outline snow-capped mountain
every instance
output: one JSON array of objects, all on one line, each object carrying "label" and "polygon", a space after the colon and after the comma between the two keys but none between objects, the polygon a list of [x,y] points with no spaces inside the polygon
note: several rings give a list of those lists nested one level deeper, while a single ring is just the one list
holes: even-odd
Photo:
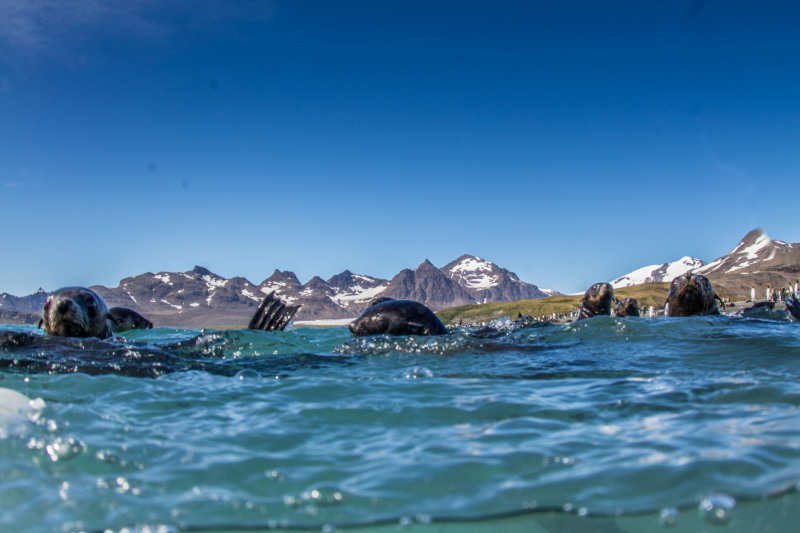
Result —
[{"label": "snow-capped mountain", "polygon": [[443,271],[435,267],[427,259],[414,270],[404,269],[391,280],[382,295],[398,299],[407,299],[417,301],[436,311],[449,307],[472,304],[476,302],[461,285],[447,276]]},{"label": "snow-capped mountain", "polygon": [[732,251],[697,270],[698,273],[708,276],[763,270],[783,270],[796,271],[800,261],[800,245],[773,240],[761,229],[756,229],[748,233]]},{"label": "snow-capped mountain", "polygon": [[797,283],[800,278],[800,244],[796,243],[792,244],[772,239],[760,228],[748,233],[732,251],[697,270],[698,273],[706,275],[718,291],[729,294],[748,296],[751,288],[755,288],[759,298],[763,297],[764,289],[768,286],[774,289],[780,289]]},{"label": "snow-capped mountain", "polygon": [[[551,295],[536,286],[522,281],[512,272],[500,267],[489,261],[470,255],[464,255],[442,268],[443,273],[461,286],[477,303],[483,303],[501,301],[512,301],[524,299],[537,299]],[[552,294],[556,291],[548,291]]]},{"label": "snow-capped mountain", "polygon": [[[227,279],[199,266],[190,271],[147,273],[123,279],[117,288],[91,286],[110,306],[129,307],[150,318],[156,325],[184,327],[239,325],[247,323],[264,296],[272,291],[288,305],[302,305],[296,317],[301,320],[351,318],[359,315],[372,299],[378,296],[411,299],[421,302],[435,310],[480,302],[545,297],[547,293],[530,284],[520,281],[515,274],[479,258],[465,255],[441,270],[426,260],[414,270],[405,269],[389,280],[356,274],[347,270],[326,280],[316,276],[304,284],[290,271],[275,270],[272,275],[257,285],[241,277]],[[47,293],[41,292],[21,299],[8,295],[0,298],[9,309],[14,302],[15,309],[6,310],[16,312],[20,301],[30,302],[23,311],[39,314]]]},{"label": "snow-capped mountain", "polygon": [[614,287],[622,287],[649,282],[669,282],[676,277],[690,271],[707,276],[719,293],[734,297],[749,298],[751,288],[755,288],[760,298],[767,286],[774,288],[782,288],[797,283],[800,278],[800,244],[789,244],[783,241],[773,240],[761,229],[756,229],[749,232],[731,252],[706,264],[700,260],[689,257],[685,257],[675,262],[649,266],[638,269],[613,281]]},{"label": "snow-capped mountain", "polygon": [[618,288],[654,282],[670,282],[675,278],[693,270],[703,267],[706,263],[699,259],[686,256],[676,261],[659,265],[652,265],[640,268],[614,280],[611,283],[613,287]]}]

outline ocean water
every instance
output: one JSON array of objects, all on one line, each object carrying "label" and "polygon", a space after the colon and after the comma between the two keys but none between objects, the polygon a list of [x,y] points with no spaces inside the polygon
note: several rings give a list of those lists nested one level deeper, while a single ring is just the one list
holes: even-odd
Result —
[{"label": "ocean water", "polygon": [[[644,319],[599,317],[571,325],[518,328],[505,322],[496,334],[477,339],[464,329],[442,337],[352,337],[347,328],[300,328],[279,332],[156,329],[125,334],[126,342],[37,338],[30,345],[0,348],[0,386],[34,400],[32,409],[0,415],[0,531],[104,531],[452,531],[633,532],[644,531],[799,531],[800,519],[800,323],[725,317]],[[2,331],[39,332],[33,328],[2,326]]]}]

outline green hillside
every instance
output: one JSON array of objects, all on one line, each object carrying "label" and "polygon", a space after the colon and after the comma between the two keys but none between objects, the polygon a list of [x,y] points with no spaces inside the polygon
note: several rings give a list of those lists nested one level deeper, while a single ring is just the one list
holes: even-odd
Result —
[{"label": "green hillside", "polygon": [[[540,299],[470,305],[451,308],[440,311],[436,314],[446,324],[453,324],[461,320],[467,323],[475,323],[494,320],[503,317],[514,319],[520,314],[536,317],[556,313],[566,313],[579,308],[582,295],[571,296],[559,295]],[[616,298],[635,298],[641,307],[652,305],[657,308],[663,307],[669,290],[669,283],[648,283],[614,290]]]}]

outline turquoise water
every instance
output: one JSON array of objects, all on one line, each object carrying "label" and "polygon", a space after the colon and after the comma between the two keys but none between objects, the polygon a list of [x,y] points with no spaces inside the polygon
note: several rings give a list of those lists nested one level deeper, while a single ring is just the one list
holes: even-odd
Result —
[{"label": "turquoise water", "polygon": [[[484,531],[489,528],[506,531],[797,531],[800,515],[800,333],[800,323],[731,318],[633,319],[598,317],[577,324],[502,330],[495,338],[476,339],[461,331],[445,337],[377,337],[354,339],[346,328],[297,328],[287,332],[213,331],[159,329],[126,334],[127,343],[37,338],[37,343],[0,349],[0,387],[44,400],[44,406],[22,416],[0,417],[0,531],[256,531],[276,528],[315,531]],[[2,326],[0,331],[38,331],[23,327]]]}]

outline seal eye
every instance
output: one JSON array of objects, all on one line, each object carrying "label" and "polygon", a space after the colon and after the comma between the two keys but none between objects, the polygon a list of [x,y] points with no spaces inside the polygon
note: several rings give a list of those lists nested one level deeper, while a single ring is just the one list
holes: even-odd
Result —
[{"label": "seal eye", "polygon": [[83,303],[87,311],[91,315],[95,315],[97,312],[97,304],[93,298],[85,297],[87,298],[83,298]]}]

